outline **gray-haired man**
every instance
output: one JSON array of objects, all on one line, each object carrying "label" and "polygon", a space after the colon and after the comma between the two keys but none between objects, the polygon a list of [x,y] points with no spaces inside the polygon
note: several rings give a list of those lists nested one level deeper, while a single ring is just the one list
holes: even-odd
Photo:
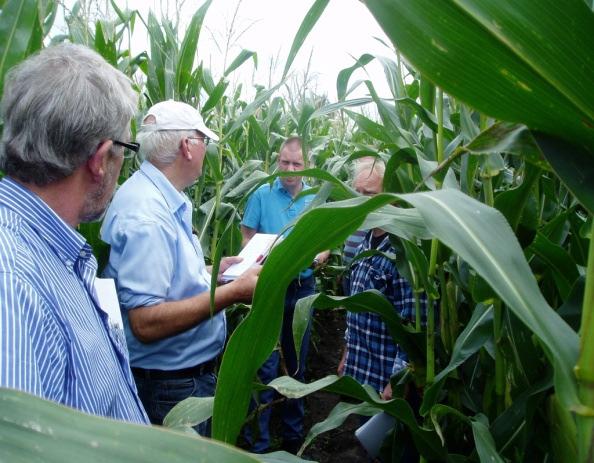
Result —
[{"label": "gray-haired man", "polygon": [[110,320],[96,290],[95,278],[97,263],[89,245],[75,229],[80,223],[96,219],[102,215],[112,195],[122,165],[125,146],[137,150],[137,145],[129,143],[129,122],[136,110],[137,96],[127,78],[94,52],[83,46],[65,44],[45,49],[12,69],[6,77],[2,105],[3,130],[0,166],[6,176],[0,183],[0,386],[19,389],[93,414],[140,423],[149,423],[138,397],[129,366],[126,349],[110,326]]},{"label": "gray-haired man", "polygon": [[[153,423],[161,424],[168,411],[178,402],[190,396],[213,396],[215,387],[214,364],[224,346],[226,331],[224,308],[235,302],[251,300],[259,268],[249,270],[235,281],[215,288],[215,315],[210,312],[210,274],[206,266],[201,248],[196,236],[192,234],[192,204],[182,190],[193,184],[201,174],[207,145],[210,139],[217,140],[217,136],[206,127],[199,112],[188,104],[169,100],[157,104],[148,110],[138,135],[144,161],[137,172],[128,179],[117,192],[104,220],[101,236],[111,247],[109,262],[105,272],[107,276],[115,278],[123,314],[132,367],[141,398]],[[221,263],[221,273],[238,258],[226,258]],[[207,433],[207,426],[196,429],[202,434]]]}]

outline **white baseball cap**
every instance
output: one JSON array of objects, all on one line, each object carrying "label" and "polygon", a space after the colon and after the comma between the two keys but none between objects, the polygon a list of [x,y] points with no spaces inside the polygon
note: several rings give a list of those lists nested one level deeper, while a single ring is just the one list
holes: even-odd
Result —
[{"label": "white baseball cap", "polygon": [[185,103],[172,100],[168,100],[153,105],[148,111],[145,117],[152,116],[156,119],[154,124],[142,124],[142,131],[180,130],[195,130],[199,131],[209,138],[215,141],[219,140],[218,136],[213,132],[207,128],[199,111],[190,105]]}]

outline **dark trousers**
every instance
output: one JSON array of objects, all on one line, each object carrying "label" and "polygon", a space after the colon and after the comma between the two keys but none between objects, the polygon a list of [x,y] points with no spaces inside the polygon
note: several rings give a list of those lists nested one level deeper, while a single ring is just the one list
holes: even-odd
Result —
[{"label": "dark trousers", "polygon": [[[193,375],[185,378],[165,379],[156,379],[143,377],[134,372],[135,380],[140,398],[152,424],[162,425],[165,417],[176,404],[189,397],[210,397],[214,396],[216,381],[215,374],[211,371],[205,373]],[[210,420],[196,425],[194,428],[201,436],[210,436]]]},{"label": "dark trousers", "polygon": [[[280,343],[288,375],[303,382],[309,345],[311,329],[310,321],[303,338],[298,362],[293,338],[292,325],[296,301],[302,298],[311,295],[315,292],[315,281],[313,276],[302,280],[294,279],[288,287],[285,298],[285,305]],[[283,404],[282,415],[283,430],[282,435],[284,441],[301,441],[303,436],[304,399],[286,399]],[[251,430],[247,426],[244,435],[247,441],[251,443],[253,452],[260,453],[267,451],[270,445],[270,432],[269,427],[271,412],[271,407],[266,407],[258,416],[259,436],[253,442]],[[258,377],[263,384],[267,384],[280,375],[284,375],[284,371],[280,371],[280,352],[275,350],[258,371]],[[266,390],[259,394],[260,405],[268,404],[274,400],[276,393],[272,390]]]}]

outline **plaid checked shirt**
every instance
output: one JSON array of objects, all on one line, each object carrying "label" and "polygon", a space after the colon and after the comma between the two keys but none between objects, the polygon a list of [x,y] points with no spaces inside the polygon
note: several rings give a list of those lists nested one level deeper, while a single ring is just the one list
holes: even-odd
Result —
[{"label": "plaid checked shirt", "polygon": [[[407,355],[394,342],[380,316],[373,313],[347,313],[347,328],[345,337],[347,352],[344,374],[351,376],[361,383],[371,385],[376,391],[381,392],[389,381],[391,376],[407,366]],[[415,305],[413,288],[398,272],[394,263],[384,256],[379,254],[354,261],[351,267],[349,295],[353,295],[369,289],[378,290],[390,301],[399,315],[406,321],[415,322]],[[387,233],[376,249],[388,255],[396,255]],[[369,231],[357,250],[357,254],[372,249],[372,231]],[[422,319],[426,321],[426,298],[423,294],[421,301]]]}]

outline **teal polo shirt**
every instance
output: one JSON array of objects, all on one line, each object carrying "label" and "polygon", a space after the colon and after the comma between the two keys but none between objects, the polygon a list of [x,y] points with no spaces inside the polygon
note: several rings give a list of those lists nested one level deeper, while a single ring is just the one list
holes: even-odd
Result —
[{"label": "teal polo shirt", "polygon": [[[272,185],[266,184],[257,189],[249,198],[245,210],[242,225],[255,230],[259,233],[278,234],[283,230],[286,225],[295,222],[300,214],[307,208],[314,198],[313,194],[299,197],[294,201],[289,192],[284,188],[279,178],[276,178]],[[312,275],[312,270],[308,268],[299,273],[301,278],[306,278]],[[303,190],[309,189],[309,186],[303,182],[302,185]],[[285,235],[291,231],[284,232]]]}]

